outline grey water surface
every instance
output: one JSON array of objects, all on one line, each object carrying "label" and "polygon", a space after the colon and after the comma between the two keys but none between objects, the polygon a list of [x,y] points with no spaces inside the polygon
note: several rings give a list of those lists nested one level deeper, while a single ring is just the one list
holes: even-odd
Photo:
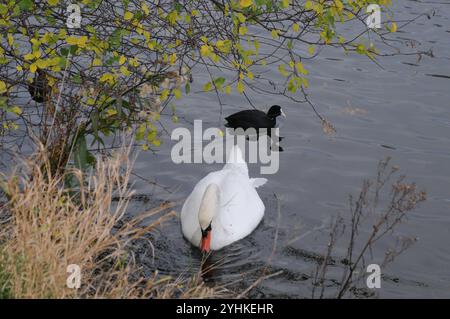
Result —
[{"label": "grey water surface", "polygon": [[[319,256],[324,253],[328,239],[329,224],[337,214],[348,217],[348,194],[357,195],[364,178],[374,178],[378,161],[388,156],[392,157],[392,164],[400,166],[402,173],[428,192],[428,200],[412,213],[402,225],[374,248],[372,262],[381,262],[385,251],[395,243],[397,237],[415,237],[419,240],[383,271],[382,287],[376,291],[381,297],[403,298],[407,297],[450,298],[450,2],[399,0],[394,7],[395,18],[399,20],[410,19],[420,14],[434,12],[429,19],[424,15],[395,34],[399,47],[406,48],[413,39],[417,50],[433,50],[434,57],[424,56],[419,61],[417,55],[384,57],[378,60],[382,68],[363,57],[355,54],[346,55],[336,49],[324,49],[319,56],[304,63],[310,71],[309,96],[319,110],[338,130],[331,137],[323,133],[319,121],[307,104],[298,104],[274,95],[252,94],[252,102],[263,110],[274,104],[281,104],[288,117],[281,129],[284,151],[280,155],[280,168],[277,174],[266,176],[269,182],[258,190],[266,206],[265,218],[253,234],[241,241],[214,254],[213,261],[223,261],[208,278],[211,283],[233,283],[231,287],[245,287],[253,283],[264,266],[271,272],[283,271],[280,275],[265,280],[250,293],[254,297],[310,297],[312,286],[311,275],[317,264]],[[137,178],[135,188],[138,194],[149,194],[153,199],[183,201],[199,179],[212,171],[221,169],[222,164],[173,164],[169,153],[175,142],[164,136],[162,147],[157,153],[140,152],[134,172],[167,187],[171,193]],[[167,130],[182,126],[192,129],[193,120],[202,119],[204,127],[223,127],[223,116],[251,107],[243,97],[236,93],[223,97],[222,117],[216,94],[195,93],[208,79],[206,74],[194,69],[193,93],[177,103],[176,113],[182,120],[177,124],[170,124],[170,111],[167,112]],[[165,221],[154,237],[155,259],[152,265],[164,273],[197,272],[202,256],[181,236],[179,218]],[[265,73],[275,81],[280,79],[275,65]],[[154,200],[147,203],[133,202],[133,209],[140,211],[145,206],[152,207]],[[259,177],[259,165],[250,165],[250,177]],[[336,253],[345,254],[343,243],[338,245]],[[331,272],[338,272],[340,265],[334,265]],[[147,251],[142,251],[143,256],[152,255]],[[276,236],[276,248],[272,256]]]}]

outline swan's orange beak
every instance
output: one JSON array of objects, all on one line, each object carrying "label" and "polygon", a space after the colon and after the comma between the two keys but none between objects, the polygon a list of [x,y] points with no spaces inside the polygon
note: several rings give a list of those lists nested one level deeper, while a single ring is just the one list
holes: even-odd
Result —
[{"label": "swan's orange beak", "polygon": [[202,252],[203,253],[207,253],[210,251],[211,235],[211,229],[207,230],[202,235],[202,236],[200,248]]}]

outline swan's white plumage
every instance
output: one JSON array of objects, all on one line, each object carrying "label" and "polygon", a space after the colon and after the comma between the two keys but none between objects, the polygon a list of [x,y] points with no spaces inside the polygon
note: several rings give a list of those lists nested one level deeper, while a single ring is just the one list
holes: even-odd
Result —
[{"label": "swan's white plumage", "polygon": [[204,193],[209,184],[216,184],[220,192],[220,204],[218,209],[215,213],[211,225],[211,240],[210,249],[217,250],[245,237],[251,233],[257,226],[263,218],[265,207],[255,188],[260,186],[268,181],[263,178],[250,179],[248,175],[248,169],[238,146],[234,146],[231,151],[228,159],[222,170],[210,173],[198,182],[191,193],[186,200],[182,208],[181,215],[181,223],[183,235],[194,245],[199,247],[201,240],[201,232],[198,215]]}]

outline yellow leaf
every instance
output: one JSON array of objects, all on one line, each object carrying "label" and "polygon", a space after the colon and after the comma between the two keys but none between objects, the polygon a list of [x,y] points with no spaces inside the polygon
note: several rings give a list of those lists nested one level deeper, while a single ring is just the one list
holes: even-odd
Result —
[{"label": "yellow leaf", "polygon": [[137,58],[133,58],[128,60],[130,61],[128,62],[130,66],[134,67],[138,67],[140,63],[139,62]]},{"label": "yellow leaf", "polygon": [[77,37],[75,36],[69,36],[68,38],[67,36],[66,42],[70,45],[76,45],[82,48],[86,46],[86,41],[87,43],[88,37],[86,36]]},{"label": "yellow leaf", "polygon": [[182,95],[181,91],[179,89],[175,88],[173,91],[173,93],[176,99],[181,99]]},{"label": "yellow leaf", "polygon": [[307,79],[306,78],[302,78],[301,80],[302,82],[302,84],[305,88],[309,88],[308,87],[309,84]]},{"label": "yellow leaf", "polygon": [[30,53],[29,53],[25,55],[24,56],[24,60],[27,61],[34,59],[34,54]]},{"label": "yellow leaf", "polygon": [[8,111],[13,113],[17,115],[23,114],[22,113],[22,109],[18,106],[14,106],[10,108],[9,107]]},{"label": "yellow leaf", "polygon": [[246,8],[252,5],[253,3],[253,1],[251,0],[240,0],[240,5],[242,8]]},{"label": "yellow leaf", "polygon": [[305,9],[308,10],[312,9],[313,5],[311,1],[307,0],[309,1],[306,1],[305,5]]},{"label": "yellow leaf", "polygon": [[244,26],[240,26],[239,29],[239,35],[243,36],[244,35],[247,33],[247,27]]},{"label": "yellow leaf", "polygon": [[107,111],[107,115],[110,116],[116,115],[118,113],[117,110],[113,109],[108,109]]},{"label": "yellow leaf", "polygon": [[254,46],[257,51],[259,50],[260,46],[260,44],[258,40],[256,38],[254,41]]},{"label": "yellow leaf", "polygon": [[394,22],[392,22],[390,30],[392,32],[396,32],[397,30],[397,24]]},{"label": "yellow leaf", "polygon": [[207,82],[203,87],[203,90],[206,92],[211,90],[212,86],[211,82]]},{"label": "yellow leaf", "polygon": [[134,15],[134,14],[128,11],[126,11],[124,15],[124,19],[127,21],[132,19]]},{"label": "yellow leaf", "polygon": [[231,86],[229,85],[228,84],[225,88],[225,93],[227,94],[231,94]]},{"label": "yellow leaf", "polygon": [[309,74],[309,71],[305,69],[302,63],[300,62],[298,62],[295,64],[296,68],[297,72],[298,72],[305,75]]},{"label": "yellow leaf", "polygon": [[280,73],[281,74],[286,77],[289,76],[289,72],[287,71],[286,70],[285,66],[284,64],[280,64],[278,68],[278,70]]},{"label": "yellow leaf", "polygon": [[131,73],[127,68],[126,66],[121,66],[120,69],[121,73],[125,76],[130,76],[131,74]]},{"label": "yellow leaf", "polygon": [[114,85],[115,79],[115,78],[113,74],[109,73],[107,73],[103,74],[100,78],[100,82],[107,82],[112,85],[113,83]]},{"label": "yellow leaf", "polygon": [[38,51],[33,52],[33,56],[37,59],[41,57],[42,54],[40,50],[36,50]]},{"label": "yellow leaf", "polygon": [[74,36],[69,36],[66,40],[66,42],[70,45],[76,45],[78,42],[78,38]]},{"label": "yellow leaf", "polygon": [[52,58],[51,58],[47,60],[47,62],[48,66],[52,66],[59,65],[60,61],[61,63],[61,58],[57,56]]},{"label": "yellow leaf", "polygon": [[311,45],[310,47],[309,45],[308,51],[310,55],[313,55],[315,53],[315,49],[313,45]]},{"label": "yellow leaf", "polygon": [[287,8],[289,5],[289,0],[283,0],[282,2],[282,6],[283,8]]},{"label": "yellow leaf", "polygon": [[86,47],[86,43],[88,39],[87,36],[83,36],[81,37],[80,37],[78,42],[78,46],[82,48]]},{"label": "yellow leaf", "polygon": [[222,51],[223,52],[225,48],[225,41],[221,40],[218,40],[216,43],[216,47],[220,50],[218,51]]},{"label": "yellow leaf", "polygon": [[36,63],[34,63],[30,65],[30,72],[35,73],[37,71],[37,67]]},{"label": "yellow leaf", "polygon": [[150,12],[148,7],[146,3],[144,2],[142,2],[141,7],[143,11],[146,15],[149,15]]},{"label": "yellow leaf", "polygon": [[299,26],[297,23],[294,23],[292,27],[293,27],[294,32],[299,32],[300,27]]},{"label": "yellow leaf", "polygon": [[47,0],[48,4],[52,6],[56,6],[59,2],[59,0]]},{"label": "yellow leaf", "polygon": [[51,87],[55,84],[57,80],[55,78],[51,77],[49,77],[48,80],[48,85]]},{"label": "yellow leaf", "polygon": [[202,45],[200,51],[201,56],[207,57],[208,56],[211,54],[210,48],[209,46],[205,44],[206,45]]},{"label": "yellow leaf", "polygon": [[161,93],[160,97],[160,101],[165,101],[167,98],[169,94],[169,90],[168,89],[164,89]]},{"label": "yellow leaf", "polygon": [[94,99],[90,97],[89,97],[86,102],[87,105],[94,105],[95,103],[95,99]]},{"label": "yellow leaf", "polygon": [[170,24],[174,25],[176,22],[178,18],[178,12],[175,10],[171,12],[167,15],[167,18]]},{"label": "yellow leaf", "polygon": [[40,59],[36,61],[36,65],[37,65],[39,69],[44,69],[48,66],[48,62],[44,60]]},{"label": "yellow leaf", "polygon": [[6,83],[0,80],[0,94],[2,94],[6,92],[7,91],[6,84]]},{"label": "yellow leaf", "polygon": [[123,55],[121,55],[119,59],[119,65],[123,65],[126,61],[126,57]]},{"label": "yellow leaf", "polygon": [[102,64],[102,60],[98,58],[95,58],[92,63],[93,66],[101,66]]},{"label": "yellow leaf", "polygon": [[67,35],[67,31],[64,29],[62,29],[60,30],[58,35],[60,39],[65,39]]},{"label": "yellow leaf", "polygon": [[14,42],[14,38],[13,38],[12,34],[8,33],[7,38],[8,38],[8,42],[9,46],[13,46]]},{"label": "yellow leaf", "polygon": [[241,94],[243,93],[245,88],[243,83],[241,82],[243,81],[238,81],[236,88],[239,93]]},{"label": "yellow leaf", "polygon": [[244,23],[246,21],[246,17],[241,13],[240,12],[236,14],[237,19],[238,17],[239,22]]},{"label": "yellow leaf", "polygon": [[170,57],[169,61],[171,65],[174,65],[176,63],[177,57],[176,53],[173,53]]},{"label": "yellow leaf", "polygon": [[271,35],[273,39],[277,39],[279,37],[278,32],[278,30],[274,29],[271,31]]}]

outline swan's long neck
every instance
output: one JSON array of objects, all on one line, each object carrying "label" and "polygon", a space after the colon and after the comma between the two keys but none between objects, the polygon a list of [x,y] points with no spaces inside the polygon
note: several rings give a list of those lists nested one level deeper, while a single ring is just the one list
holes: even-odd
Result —
[{"label": "swan's long neck", "polygon": [[228,155],[227,162],[224,166],[224,169],[237,169],[239,170],[246,175],[248,175],[248,169],[247,164],[244,159],[240,148],[238,145],[234,145],[230,150]]},{"label": "swan's long neck", "polygon": [[200,226],[202,230],[206,230],[210,226],[212,221],[214,217],[217,213],[220,206],[220,189],[218,185],[214,183],[210,183],[207,187],[203,195],[200,206],[199,210],[198,215]]}]

